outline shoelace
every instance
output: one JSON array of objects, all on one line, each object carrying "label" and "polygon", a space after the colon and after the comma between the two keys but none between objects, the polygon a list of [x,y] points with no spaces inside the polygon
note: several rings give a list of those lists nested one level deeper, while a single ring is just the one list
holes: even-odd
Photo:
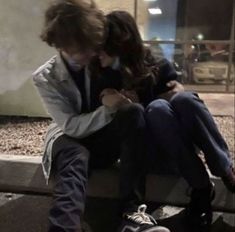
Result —
[{"label": "shoelace", "polygon": [[157,223],[155,219],[150,215],[146,213],[147,206],[144,204],[143,204],[138,207],[138,211],[131,214],[128,214],[126,215],[127,219],[128,219],[137,223],[140,224],[156,225]]}]

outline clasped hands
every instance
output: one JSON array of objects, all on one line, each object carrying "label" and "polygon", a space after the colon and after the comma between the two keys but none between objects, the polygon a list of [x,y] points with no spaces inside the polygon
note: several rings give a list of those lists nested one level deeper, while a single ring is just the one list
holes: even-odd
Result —
[{"label": "clasped hands", "polygon": [[132,103],[132,100],[126,95],[125,94],[124,90],[118,91],[115,89],[109,88],[107,88],[103,90],[100,95],[100,99],[103,105],[108,107],[117,108],[118,108],[123,105],[126,104]]},{"label": "clasped hands", "polygon": [[[137,95],[136,91],[132,90],[125,90],[123,89],[120,91],[117,90],[112,88],[105,88],[100,94],[100,99],[103,105],[108,106],[106,107],[118,108],[123,105],[125,104],[132,103],[138,103],[139,101],[138,95]],[[164,98],[168,100],[175,94],[179,92],[183,92],[184,90],[184,88],[182,84],[181,84],[177,81],[171,81],[167,83],[167,86],[171,88],[170,89],[169,91],[164,93],[159,96],[160,98]]]}]

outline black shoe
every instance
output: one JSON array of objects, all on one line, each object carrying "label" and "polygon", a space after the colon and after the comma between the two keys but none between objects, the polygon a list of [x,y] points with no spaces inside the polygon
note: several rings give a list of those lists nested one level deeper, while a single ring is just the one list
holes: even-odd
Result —
[{"label": "black shoe", "polygon": [[123,215],[123,218],[122,223],[118,231],[121,232],[170,232],[170,230],[165,227],[159,226],[158,227],[157,223],[153,217],[145,212],[147,207],[146,205],[140,205],[137,212],[127,213]]},{"label": "black shoe", "polygon": [[222,180],[224,184],[227,188],[227,189],[233,193],[235,193],[235,173],[233,168],[231,167],[228,171],[226,175],[222,177]]},{"label": "black shoe", "polygon": [[213,215],[212,210],[211,203],[215,197],[215,194],[214,183],[211,183],[208,187],[200,189],[193,189],[191,193],[191,200],[187,208],[186,209],[186,214],[187,224],[191,226],[190,227],[195,229],[195,231],[200,232],[206,232],[210,230],[210,228],[212,221]]}]

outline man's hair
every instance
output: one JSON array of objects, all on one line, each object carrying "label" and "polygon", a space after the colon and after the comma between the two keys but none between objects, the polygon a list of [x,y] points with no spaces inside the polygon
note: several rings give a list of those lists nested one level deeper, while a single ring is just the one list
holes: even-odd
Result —
[{"label": "man's hair", "polygon": [[89,3],[82,0],[56,0],[50,5],[46,11],[45,16],[45,23],[40,37],[44,41],[50,46],[58,48],[65,48],[73,46],[77,46],[82,49],[95,48],[103,43],[104,32],[105,28],[105,18],[102,12],[97,9],[93,1]]}]

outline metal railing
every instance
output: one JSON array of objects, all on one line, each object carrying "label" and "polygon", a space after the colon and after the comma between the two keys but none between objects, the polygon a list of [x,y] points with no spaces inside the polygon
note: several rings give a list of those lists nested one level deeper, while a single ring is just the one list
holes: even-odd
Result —
[{"label": "metal railing", "polygon": [[[231,86],[231,81],[232,70],[234,65],[233,56],[235,52],[235,44],[234,46],[235,40],[235,0],[233,3],[233,13],[230,38],[229,40],[156,40],[158,41],[148,40],[147,40],[143,42],[152,45],[169,44],[176,45],[182,45],[183,49],[183,52],[185,52],[186,45],[190,45],[190,44],[194,45],[211,44],[223,44],[228,46],[228,61],[227,66],[228,64],[228,69],[225,86],[225,90],[219,92],[234,92],[234,88],[230,88]],[[137,21],[138,4],[138,0],[133,0],[134,2],[134,16],[137,23],[138,19]],[[210,92],[209,88],[208,90],[204,90]],[[233,80],[233,84],[234,86],[234,82]]]}]

